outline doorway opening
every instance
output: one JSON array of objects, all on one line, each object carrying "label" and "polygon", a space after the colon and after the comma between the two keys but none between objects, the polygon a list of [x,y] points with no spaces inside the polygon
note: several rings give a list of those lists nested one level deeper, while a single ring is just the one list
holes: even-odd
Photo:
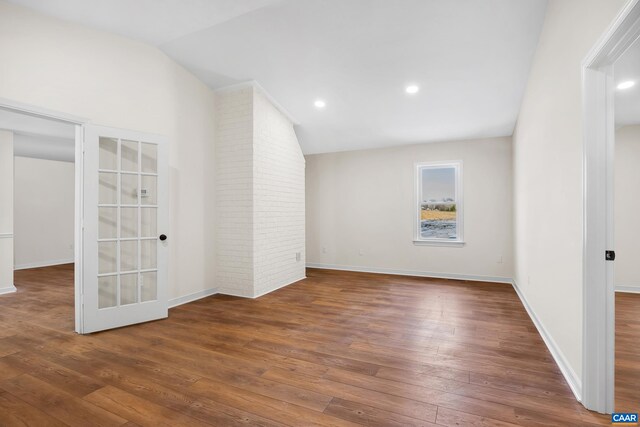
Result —
[{"label": "doorway opening", "polygon": [[[582,402],[589,409],[604,413],[612,413],[617,409],[615,393],[616,360],[616,312],[615,271],[616,255],[614,250],[616,242],[614,225],[615,209],[615,157],[616,130],[620,130],[616,113],[616,92],[625,87],[617,82],[616,67],[622,70],[625,54],[632,54],[633,48],[640,37],[640,0],[632,0],[625,7],[609,29],[588,55],[583,63],[584,138],[584,166],[583,301],[583,331]],[[625,184],[625,190],[617,192],[619,197],[633,197],[634,190]],[[620,232],[633,233],[621,228]]]},{"label": "doorway opening", "polygon": [[2,236],[0,243],[0,293],[5,294],[0,302],[6,313],[23,314],[49,328],[65,332],[75,331],[75,304],[76,180],[75,149],[79,126],[75,122],[51,117],[47,114],[28,113],[19,108],[0,106],[0,169],[2,188],[0,192],[0,232]]},{"label": "doorway opening", "polygon": [[614,239],[616,258],[614,263],[615,311],[615,412],[638,412],[640,407],[640,341],[640,267],[637,262],[640,257],[640,224],[637,220],[637,195],[640,188],[640,111],[640,38],[630,46],[614,64],[613,79],[615,88],[614,103],[615,142],[614,151]]},{"label": "doorway opening", "polygon": [[[25,122],[37,119],[73,127],[74,189],[74,218],[73,267],[67,265],[67,275],[73,268],[75,331],[84,334],[168,317],[168,299],[167,292],[169,244],[167,239],[169,218],[168,187],[169,169],[166,138],[160,135],[88,124],[86,120],[10,101],[0,99],[0,111]],[[3,247],[0,253],[0,295],[16,291],[13,281],[14,258],[13,253],[14,132],[10,123],[0,140],[0,158],[7,164],[0,168],[4,173],[0,180],[4,185],[0,187],[0,233]],[[6,304],[8,299],[4,298],[0,303]],[[41,207],[45,216],[48,210]],[[32,170],[29,176],[37,174]]]}]

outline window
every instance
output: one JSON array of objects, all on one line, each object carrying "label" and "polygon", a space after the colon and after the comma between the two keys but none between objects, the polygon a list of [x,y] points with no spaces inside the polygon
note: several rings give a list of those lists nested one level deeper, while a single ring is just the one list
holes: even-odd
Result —
[{"label": "window", "polygon": [[462,178],[462,162],[447,162],[445,163],[421,163],[416,165],[417,196],[416,201],[416,235],[413,241],[418,244],[440,244],[463,245]]}]

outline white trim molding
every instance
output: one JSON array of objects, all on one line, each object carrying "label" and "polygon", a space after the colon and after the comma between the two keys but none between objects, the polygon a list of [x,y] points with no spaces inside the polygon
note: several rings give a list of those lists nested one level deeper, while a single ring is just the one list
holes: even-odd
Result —
[{"label": "white trim molding", "polygon": [[460,274],[452,273],[433,272],[409,270],[382,268],[355,266],[336,265],[332,264],[311,263],[307,263],[305,267],[311,268],[335,270],[370,273],[406,276],[421,277],[441,279],[448,279],[469,281],[488,282],[512,284],[512,279],[505,277]]},{"label": "white trim molding", "polygon": [[210,288],[197,292],[179,297],[173,298],[168,300],[168,308],[173,308],[185,304],[217,294],[218,292],[217,288]]},{"label": "white trim molding", "polygon": [[616,292],[625,293],[636,293],[640,294],[640,286],[615,285],[615,290]]},{"label": "white trim molding", "polygon": [[35,262],[19,264],[14,266],[14,270],[20,270],[46,267],[59,265],[70,264],[74,264],[74,258],[68,258],[70,259],[52,260]]},{"label": "white trim molding", "polygon": [[17,290],[15,286],[13,285],[9,285],[11,286],[8,286],[0,288],[0,295],[16,292]]},{"label": "white trim molding", "polygon": [[301,278],[295,279],[291,281],[278,286],[276,288],[265,291],[260,292],[256,294],[252,297],[254,299],[258,298],[274,291],[280,289],[298,282],[307,278],[306,276],[302,276]]},{"label": "white trim molding", "polygon": [[229,291],[222,289],[218,292],[222,295],[234,296],[234,297],[254,299],[261,297],[276,290],[280,289],[298,282],[307,278],[306,275],[302,277],[285,283],[276,287],[276,288],[265,291],[259,292],[255,294],[251,295],[247,295],[247,294],[235,291]]},{"label": "white trim molding", "polygon": [[72,124],[81,125],[89,121],[88,119],[81,117],[52,110],[4,98],[0,98],[0,108],[3,109],[31,116],[44,118],[48,119]]},{"label": "white trim molding", "polygon": [[226,288],[222,288],[217,292],[222,295],[237,297],[242,298],[247,298],[251,299],[254,298],[251,294],[237,291],[238,290],[227,290]]},{"label": "white trim molding", "polygon": [[536,315],[533,309],[529,304],[526,298],[519,288],[515,280],[513,280],[512,284],[515,291],[536,328],[564,377],[574,395],[578,401],[582,402],[582,383],[580,379],[573,369],[555,341],[547,330],[542,322]]},{"label": "white trim molding", "polygon": [[640,35],[640,0],[630,0],[582,62],[584,144],[583,153],[583,293],[582,402],[587,409],[605,413],[612,413],[614,409],[615,359],[615,293],[613,263],[605,260],[605,250],[614,250],[613,215],[614,144],[615,135],[614,106],[615,85],[613,71],[614,64]]},{"label": "white trim molding", "polygon": [[442,239],[444,240],[413,240],[413,244],[417,246],[429,246],[450,247],[465,247],[465,241],[453,240],[450,241]]}]

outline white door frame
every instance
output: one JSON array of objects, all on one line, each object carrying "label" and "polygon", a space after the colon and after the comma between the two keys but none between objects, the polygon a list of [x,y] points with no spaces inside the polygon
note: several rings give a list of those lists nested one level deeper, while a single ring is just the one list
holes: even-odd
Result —
[{"label": "white door frame", "polygon": [[82,329],[81,321],[82,317],[82,306],[81,302],[82,288],[82,257],[83,247],[82,234],[83,178],[83,128],[85,124],[90,123],[88,119],[35,106],[22,103],[4,98],[0,98],[0,109],[3,109],[23,114],[71,124],[75,126],[75,204],[74,227],[74,261],[75,327],[76,332],[81,333]]},{"label": "white door frame", "polygon": [[614,145],[615,134],[614,115],[614,92],[613,67],[615,62],[640,36],[640,0],[630,0],[609,28],[583,61],[582,66],[584,112],[583,208],[583,357],[582,402],[586,408],[603,413],[614,412],[615,329],[614,263],[605,261],[605,251],[614,249],[613,199]]}]

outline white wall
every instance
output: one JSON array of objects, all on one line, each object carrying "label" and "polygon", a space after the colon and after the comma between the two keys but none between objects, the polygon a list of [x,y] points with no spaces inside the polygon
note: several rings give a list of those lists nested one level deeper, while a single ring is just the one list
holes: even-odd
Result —
[{"label": "white wall", "polygon": [[640,209],[640,161],[640,125],[622,127],[616,131],[615,140],[615,180],[614,185],[615,197],[614,212],[616,261],[615,262],[615,283],[617,289],[640,292],[640,225],[638,213]]},{"label": "white wall", "polygon": [[184,296],[215,287],[214,278],[213,187],[214,93],[191,74],[154,47],[118,36],[41,15],[24,8],[2,1],[0,5],[0,97],[88,118],[96,124],[167,135],[169,142],[170,185],[169,194],[171,208],[169,238],[170,245],[169,298]]},{"label": "white wall", "polygon": [[[422,144],[392,148],[312,155],[307,156],[306,190],[307,194],[307,263],[311,266],[366,269],[377,271],[392,271],[417,274],[483,278],[490,280],[509,280],[512,276],[512,201],[511,137],[479,140]],[[414,246],[414,167],[415,162],[444,161],[463,160],[464,224],[465,247]]]},{"label": "white wall", "polygon": [[14,168],[14,269],[69,263],[74,261],[74,213],[75,165],[69,162],[20,157],[15,157]]},{"label": "white wall", "polygon": [[14,163],[13,144],[13,133],[5,130],[0,130],[0,294],[11,292],[15,290],[13,283],[13,178],[13,167]]},{"label": "white wall", "polygon": [[[261,295],[305,277],[305,160],[301,150],[291,121],[277,109],[260,90],[255,90],[253,102],[254,120],[253,126],[254,140],[254,210],[255,286],[254,295]],[[301,259],[295,258],[298,252]]]},{"label": "white wall", "polygon": [[581,61],[615,17],[624,4],[624,0],[549,0],[544,24],[515,131],[513,165],[514,175],[515,281],[542,326],[550,338],[576,389],[580,394],[582,371],[582,210],[583,206],[582,178],[583,136],[581,81]]},{"label": "white wall", "polygon": [[[220,293],[250,297],[258,296],[303,278],[305,274],[304,251],[305,234],[304,221],[304,159],[290,120],[274,106],[258,87],[247,86],[219,91],[217,98],[216,161],[216,198],[217,278]],[[300,253],[300,259],[296,260],[296,253]]]}]

